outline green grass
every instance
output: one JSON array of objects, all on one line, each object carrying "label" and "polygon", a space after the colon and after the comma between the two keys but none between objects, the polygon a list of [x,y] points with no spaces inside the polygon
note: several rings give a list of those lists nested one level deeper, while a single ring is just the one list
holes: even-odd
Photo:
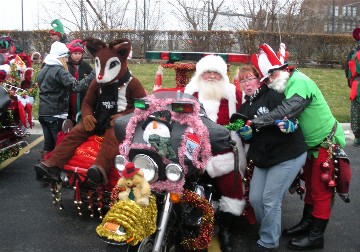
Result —
[{"label": "green grass", "polygon": [[[299,70],[310,77],[318,86],[325,98],[335,118],[340,122],[350,122],[350,107],[349,92],[350,90],[347,84],[347,79],[345,78],[344,69],[325,69],[307,68],[303,68]],[[314,119],[315,124],[317,119]]]},{"label": "green grass", "polygon": [[[346,79],[344,74],[344,70],[340,69],[330,69],[308,68],[301,68],[300,71],[310,77],[318,86],[322,92],[334,116],[340,122],[350,122],[350,111],[349,90]],[[154,85],[156,70],[157,72],[158,64],[153,63],[149,64],[145,63],[135,63],[133,64],[129,64],[129,68],[134,76],[136,76],[142,83],[147,92],[151,94]],[[175,73],[173,69],[165,68],[163,70],[163,87],[175,87]],[[38,104],[39,100],[37,97],[33,110],[33,115],[37,120],[38,116]],[[230,71],[233,77],[238,66],[231,66]],[[316,123],[316,118],[314,118],[314,123]]]}]

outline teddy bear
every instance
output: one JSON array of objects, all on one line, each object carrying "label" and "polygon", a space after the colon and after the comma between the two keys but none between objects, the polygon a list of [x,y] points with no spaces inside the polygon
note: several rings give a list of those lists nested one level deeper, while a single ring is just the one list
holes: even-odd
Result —
[{"label": "teddy bear", "polygon": [[130,162],[125,165],[125,169],[121,173],[121,177],[118,181],[117,185],[114,189],[120,189],[115,203],[111,207],[103,219],[101,224],[97,226],[96,231],[100,237],[101,237],[110,244],[114,241],[123,243],[125,242],[133,246],[137,245],[142,240],[156,232],[157,214],[157,210],[156,197],[150,197],[151,191],[149,183],[145,180],[143,172],[138,168],[136,168],[134,163]]},{"label": "teddy bear", "polygon": [[118,195],[118,200],[123,200],[127,199],[134,200],[138,204],[144,206],[149,206],[149,199],[151,192],[150,186],[144,177],[144,175],[140,168],[136,168],[134,164],[130,162],[125,165],[125,169],[122,172],[122,177],[118,181],[117,186],[123,189]]}]

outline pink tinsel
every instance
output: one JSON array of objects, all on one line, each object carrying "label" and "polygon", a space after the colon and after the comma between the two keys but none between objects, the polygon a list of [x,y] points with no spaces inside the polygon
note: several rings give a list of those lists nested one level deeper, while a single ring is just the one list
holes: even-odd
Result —
[{"label": "pink tinsel", "polygon": [[[182,101],[194,103],[194,109],[193,113],[176,113],[170,110],[172,120],[183,125],[188,125],[188,127],[185,131],[182,137],[182,141],[178,150],[179,164],[184,168],[184,176],[179,182],[162,181],[158,181],[152,184],[151,185],[152,189],[161,191],[165,190],[177,193],[182,193],[185,180],[184,178],[187,172],[187,168],[185,164],[185,146],[188,134],[192,133],[197,135],[200,142],[200,147],[195,149],[192,162],[196,168],[203,169],[211,155],[211,147],[209,137],[209,133],[206,127],[202,122],[200,115],[200,104],[191,99],[182,98]],[[166,106],[171,104],[176,99],[158,99],[153,95],[146,97],[150,102],[148,110],[135,109],[134,114],[131,118],[126,128],[126,137],[122,144],[119,147],[120,154],[127,157],[131,148],[150,149],[155,149],[145,144],[133,143],[133,140],[136,128],[138,124],[144,121],[148,116],[157,111],[165,110]],[[165,164],[170,162],[170,160],[162,159]]]}]

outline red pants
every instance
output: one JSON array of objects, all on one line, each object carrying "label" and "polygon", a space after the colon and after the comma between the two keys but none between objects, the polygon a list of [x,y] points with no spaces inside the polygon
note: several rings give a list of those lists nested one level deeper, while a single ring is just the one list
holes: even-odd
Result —
[{"label": "red pants", "polygon": [[[313,210],[312,215],[317,218],[324,219],[329,219],[331,212],[331,206],[333,194],[333,189],[328,186],[328,182],[321,181],[321,173],[323,172],[321,167],[321,163],[325,162],[328,156],[327,149],[321,147],[319,150],[318,158],[310,157],[313,159],[307,159],[305,164],[303,168],[303,178],[305,182],[306,193],[304,198],[305,203],[313,205]],[[331,158],[329,162],[330,168],[329,173],[333,175],[334,167],[332,159]]]},{"label": "red pants", "polygon": [[[73,156],[77,147],[87,140],[94,133],[85,131],[85,130],[81,122],[75,126],[59,145],[57,145],[49,159],[46,160],[46,165],[51,166],[56,166],[60,168],[63,168]],[[114,160],[117,154],[119,154],[119,142],[116,137],[114,132],[114,128],[106,129],[101,147],[95,161],[94,165],[100,166],[108,173],[114,165]]]}]

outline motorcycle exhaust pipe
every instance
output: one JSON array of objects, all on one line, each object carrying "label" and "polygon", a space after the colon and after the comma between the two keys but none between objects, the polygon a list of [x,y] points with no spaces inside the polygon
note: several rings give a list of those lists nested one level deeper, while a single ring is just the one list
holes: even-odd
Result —
[{"label": "motorcycle exhaust pipe", "polygon": [[167,227],[169,218],[170,218],[171,211],[173,207],[173,203],[170,200],[170,193],[167,193],[164,200],[164,205],[161,218],[159,225],[158,229],[157,227],[157,232],[155,237],[153,249],[152,251],[155,252],[160,252],[161,250],[162,241],[163,241]]}]

